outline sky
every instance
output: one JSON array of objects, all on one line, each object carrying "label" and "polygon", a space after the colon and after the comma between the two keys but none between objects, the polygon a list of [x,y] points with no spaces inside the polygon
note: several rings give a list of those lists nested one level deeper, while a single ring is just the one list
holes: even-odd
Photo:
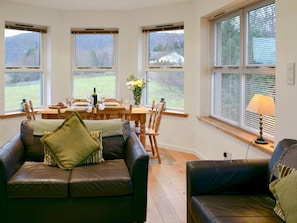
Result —
[{"label": "sky", "polygon": [[9,37],[21,34],[22,33],[28,33],[28,31],[19,30],[5,29],[5,37]]}]

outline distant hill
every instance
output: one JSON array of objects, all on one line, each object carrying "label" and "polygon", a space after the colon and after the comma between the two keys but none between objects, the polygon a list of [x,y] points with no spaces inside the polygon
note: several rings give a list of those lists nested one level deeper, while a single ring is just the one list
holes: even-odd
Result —
[{"label": "distant hill", "polygon": [[34,55],[34,57],[35,61],[29,63],[30,67],[35,65],[31,63],[36,63],[36,60],[40,61],[39,60],[39,53],[35,51],[37,50],[35,49],[39,48],[39,34],[37,33],[27,33],[25,34],[20,34],[16,36],[13,36],[5,38],[5,65],[8,66],[23,65],[26,57],[30,54],[30,50],[31,50],[31,54],[32,56],[34,50],[35,57]]},{"label": "distant hill", "polygon": [[[5,66],[27,65],[32,66],[39,64],[39,58],[40,58],[38,50],[39,46],[39,33],[29,33],[25,34],[21,34],[17,36],[5,37]],[[184,56],[183,47],[183,34],[157,33],[152,33],[151,36],[150,46],[150,50],[156,52],[177,52],[181,55]],[[98,39],[98,36],[92,35],[78,35],[77,38],[77,43],[76,41],[78,52],[83,53],[89,53],[90,49],[100,49],[100,52],[94,51],[97,58],[106,53],[112,51],[113,43],[113,39],[108,35],[101,35]]]}]

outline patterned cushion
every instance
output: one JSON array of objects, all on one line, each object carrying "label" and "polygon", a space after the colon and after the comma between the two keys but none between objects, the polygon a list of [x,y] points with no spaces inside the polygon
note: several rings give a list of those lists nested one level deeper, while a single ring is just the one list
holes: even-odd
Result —
[{"label": "patterned cushion", "polygon": [[279,178],[278,171],[278,164],[280,163],[284,165],[289,166],[293,168],[297,169],[297,161],[296,163],[297,157],[297,144],[292,144],[292,145],[285,149],[283,153],[280,157],[279,159],[274,166],[271,173],[270,180],[271,182],[275,179]]},{"label": "patterned cushion", "polygon": [[[93,137],[98,139],[101,145],[98,151],[93,152],[89,157],[82,165],[93,164],[100,163],[104,162],[102,148],[102,132],[99,130],[95,131],[91,131],[91,134]],[[46,145],[44,147],[44,164],[47,165],[53,166],[57,166],[57,164],[54,159]],[[50,132],[46,132],[45,135],[48,134],[50,134]]]},{"label": "patterned cushion", "polygon": [[72,169],[77,166],[81,164],[88,159],[91,154],[100,149],[101,144],[98,139],[93,137],[88,129],[83,122],[78,114],[75,112],[68,116],[65,120],[54,132],[49,134],[45,135],[40,139],[43,144],[46,145],[58,166],[63,169]]},{"label": "patterned cushion", "polygon": [[278,166],[278,173],[279,179],[276,180],[271,183],[270,183],[269,187],[276,200],[276,204],[274,208],[274,212],[284,221],[286,221],[285,213],[284,212],[281,206],[281,205],[278,193],[277,192],[277,186],[285,177],[289,175],[293,172],[297,170],[293,168],[279,163]]}]

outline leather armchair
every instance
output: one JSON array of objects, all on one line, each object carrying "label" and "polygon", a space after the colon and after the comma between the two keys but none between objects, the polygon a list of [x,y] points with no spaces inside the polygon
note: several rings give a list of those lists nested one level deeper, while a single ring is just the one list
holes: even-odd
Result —
[{"label": "leather armchair", "polygon": [[224,160],[204,160],[188,161],[186,165],[187,185],[187,222],[203,223],[212,222],[226,223],[257,222],[274,223],[283,222],[274,212],[275,200],[269,189],[270,175],[274,167],[279,160],[285,150],[291,145],[297,143],[297,140],[291,139],[285,139],[279,142],[271,158],[271,159]]}]

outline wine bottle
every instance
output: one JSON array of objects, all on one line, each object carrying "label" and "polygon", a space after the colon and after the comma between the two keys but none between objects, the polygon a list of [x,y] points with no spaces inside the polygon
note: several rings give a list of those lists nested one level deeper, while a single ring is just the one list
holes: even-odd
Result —
[{"label": "wine bottle", "polygon": [[96,89],[95,87],[92,95],[93,99],[93,104],[96,108],[97,102],[97,96]]}]

